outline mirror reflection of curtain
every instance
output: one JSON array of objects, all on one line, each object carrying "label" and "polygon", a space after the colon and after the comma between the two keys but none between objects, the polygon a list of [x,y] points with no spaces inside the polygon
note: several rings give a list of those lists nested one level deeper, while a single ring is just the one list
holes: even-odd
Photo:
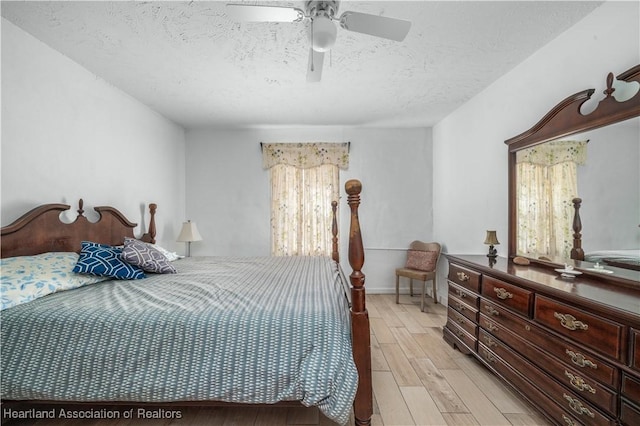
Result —
[{"label": "mirror reflection of curtain", "polygon": [[271,255],[282,256],[305,255],[330,255],[332,246],[331,222],[331,202],[339,200],[339,170],[348,168],[348,144],[318,143],[278,143],[274,144],[263,144],[263,167],[270,169],[271,181]]},{"label": "mirror reflection of curtain", "polygon": [[573,239],[572,233],[573,209],[572,199],[578,196],[577,173],[577,166],[585,163],[587,141],[553,141],[519,151],[516,156],[518,183],[516,190],[518,203],[517,210],[517,253],[528,255],[543,255],[569,258]]}]

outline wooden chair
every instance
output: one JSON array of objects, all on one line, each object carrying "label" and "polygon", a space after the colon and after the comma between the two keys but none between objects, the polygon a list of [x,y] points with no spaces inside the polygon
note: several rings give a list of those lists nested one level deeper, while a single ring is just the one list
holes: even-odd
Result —
[{"label": "wooden chair", "polygon": [[430,280],[433,282],[433,299],[434,303],[438,303],[437,298],[436,268],[441,249],[441,245],[435,242],[427,243],[420,241],[413,241],[410,245],[407,254],[407,260],[404,268],[396,268],[396,304],[399,304],[399,289],[400,277],[405,277],[410,279],[410,295],[413,296],[413,279],[422,280],[421,310],[424,311],[424,304],[426,289],[426,282]]}]

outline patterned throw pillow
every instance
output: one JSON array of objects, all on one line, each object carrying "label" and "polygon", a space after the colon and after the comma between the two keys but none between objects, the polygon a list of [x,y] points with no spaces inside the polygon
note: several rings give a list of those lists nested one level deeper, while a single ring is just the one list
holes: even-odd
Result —
[{"label": "patterned throw pillow", "polygon": [[107,245],[84,241],[81,244],[81,250],[79,258],[72,272],[109,277],[119,279],[139,279],[147,277],[142,269],[134,265],[129,264],[121,259],[122,249]]},{"label": "patterned throw pillow", "polygon": [[162,252],[156,249],[154,246],[135,239],[126,238],[124,248],[122,252],[122,259],[130,264],[138,266],[147,272],[156,273],[177,273],[176,269]]},{"label": "patterned throw pillow", "polygon": [[438,256],[438,252],[434,251],[408,250],[407,257],[407,261],[405,267],[407,268],[430,272],[435,270]]}]

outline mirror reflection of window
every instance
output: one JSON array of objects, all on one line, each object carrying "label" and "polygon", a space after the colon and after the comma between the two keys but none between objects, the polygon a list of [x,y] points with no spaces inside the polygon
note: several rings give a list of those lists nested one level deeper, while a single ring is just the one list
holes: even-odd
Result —
[{"label": "mirror reflection of window", "polygon": [[528,255],[539,255],[569,257],[572,245],[573,198],[578,197],[578,166],[586,163],[587,141],[560,140],[534,146],[517,152],[516,163],[518,180],[517,191],[518,204],[517,209],[518,220],[517,239],[517,252]]}]

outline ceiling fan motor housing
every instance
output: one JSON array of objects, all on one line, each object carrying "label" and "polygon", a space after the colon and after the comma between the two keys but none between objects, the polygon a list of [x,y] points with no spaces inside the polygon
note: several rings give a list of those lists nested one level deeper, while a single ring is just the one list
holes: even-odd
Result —
[{"label": "ceiling fan motor housing", "polygon": [[313,19],[317,16],[325,16],[332,20],[334,19],[338,11],[338,1],[334,1],[330,0],[329,1],[321,0],[306,1],[306,9],[307,15]]}]

